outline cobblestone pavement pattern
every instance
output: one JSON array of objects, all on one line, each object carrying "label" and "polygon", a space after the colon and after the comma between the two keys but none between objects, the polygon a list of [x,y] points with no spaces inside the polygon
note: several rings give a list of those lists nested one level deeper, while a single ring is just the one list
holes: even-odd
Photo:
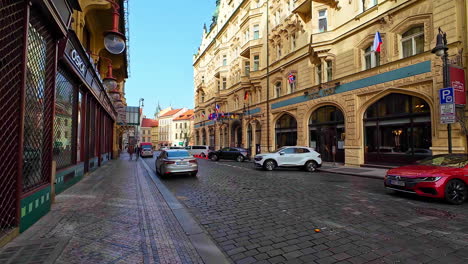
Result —
[{"label": "cobblestone pavement pattern", "polygon": [[23,244],[29,246],[36,241],[54,241],[58,239],[67,243],[55,263],[156,263],[204,263],[185,234],[177,220],[142,165],[128,159],[128,154],[119,160],[108,163],[63,193],[57,196],[51,212],[12,242],[6,249],[12,251],[11,244],[20,249]]},{"label": "cobblestone pavement pattern", "polygon": [[[398,194],[390,194],[385,191],[381,180],[325,173],[307,173],[302,171],[287,169],[270,172],[254,169],[252,163],[241,163],[226,161],[214,162],[201,159],[198,177],[175,177],[163,181],[166,185],[186,206],[233,262],[241,264],[256,263],[442,263],[447,264],[468,263],[468,204],[458,206],[448,205],[441,201]],[[144,159],[148,164],[154,166],[154,159]],[[314,232],[317,227],[321,232]]]}]

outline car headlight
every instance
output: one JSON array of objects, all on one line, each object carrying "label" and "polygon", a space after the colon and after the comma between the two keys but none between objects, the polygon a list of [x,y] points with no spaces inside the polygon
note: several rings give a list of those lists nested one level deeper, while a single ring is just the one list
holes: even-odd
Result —
[{"label": "car headlight", "polygon": [[422,178],[417,178],[421,181],[426,182],[434,182],[439,180],[443,177],[424,177]]}]

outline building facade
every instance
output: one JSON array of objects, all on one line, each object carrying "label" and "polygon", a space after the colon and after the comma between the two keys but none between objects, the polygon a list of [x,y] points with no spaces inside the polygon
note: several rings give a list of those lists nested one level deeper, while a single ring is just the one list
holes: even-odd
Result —
[{"label": "building facade", "polygon": [[184,112],[182,113],[173,119],[174,129],[173,127],[174,135],[174,139],[173,143],[178,146],[187,146],[191,144],[193,144],[193,137],[192,135],[193,127],[194,111],[191,109]]},{"label": "building facade", "polygon": [[[3,133],[0,137],[0,146],[5,150],[0,161],[0,169],[2,176],[0,187],[0,198],[3,202],[0,211],[0,244],[4,243],[20,232],[24,231],[49,211],[53,197],[80,180],[86,173],[97,168],[115,156],[116,145],[115,136],[115,122],[118,116],[118,106],[105,87],[103,81],[107,75],[108,67],[88,54],[105,52],[103,34],[112,18],[111,6],[108,2],[96,3],[92,1],[62,0],[53,1],[43,0],[39,1],[2,1],[0,11],[0,33],[5,37],[0,40],[0,52],[2,59],[0,66],[0,104],[3,113],[0,118]],[[113,57],[114,78],[117,84],[122,85],[126,77],[127,65],[125,53]],[[119,31],[125,32],[125,15],[122,8],[120,15],[122,22]],[[84,34],[82,28],[87,26],[91,32]],[[120,6],[124,5],[124,1],[119,1]]]},{"label": "building facade", "polygon": [[174,130],[175,126],[173,121],[176,117],[182,113],[187,111],[187,108],[172,109],[171,107],[168,109],[163,109],[160,114],[158,119],[159,129],[159,146],[173,146],[177,145],[175,142],[175,135]]},{"label": "building facade", "polygon": [[141,130],[141,141],[139,142],[151,143],[155,140],[153,137],[153,128],[158,128],[158,121],[153,119],[144,118],[142,119]]},{"label": "building facade", "polygon": [[[448,148],[447,126],[440,123],[438,89],[443,88],[442,60],[430,52],[435,46],[439,27],[447,33],[449,60],[454,67],[462,67],[466,57],[466,1],[444,1],[423,0],[391,1],[387,0],[365,1],[335,1],[307,0],[289,1],[247,0],[243,1],[218,1],[216,11],[209,29],[204,29],[200,48],[194,59],[195,109],[195,137],[197,144],[207,143],[216,147],[239,146],[250,148],[252,153],[271,151],[284,145],[300,145],[314,147],[325,161],[335,161],[357,166],[370,164],[387,166],[408,163],[431,154],[446,153]],[[452,129],[453,152],[466,152],[467,141],[459,124],[453,124]],[[372,44],[378,31],[382,39],[381,52],[372,52]],[[218,104],[222,115],[211,116]],[[466,118],[462,112],[459,117]]]}]

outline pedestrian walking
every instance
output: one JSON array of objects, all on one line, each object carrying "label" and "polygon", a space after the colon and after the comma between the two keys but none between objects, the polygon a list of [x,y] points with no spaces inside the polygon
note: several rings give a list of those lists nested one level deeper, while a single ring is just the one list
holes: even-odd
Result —
[{"label": "pedestrian walking", "polygon": [[128,152],[130,156],[130,160],[132,160],[134,151],[134,146],[130,145],[129,147],[128,145]]},{"label": "pedestrian walking", "polygon": [[139,146],[136,146],[135,151],[136,156],[136,160],[138,160],[140,155],[140,152],[141,150]]}]

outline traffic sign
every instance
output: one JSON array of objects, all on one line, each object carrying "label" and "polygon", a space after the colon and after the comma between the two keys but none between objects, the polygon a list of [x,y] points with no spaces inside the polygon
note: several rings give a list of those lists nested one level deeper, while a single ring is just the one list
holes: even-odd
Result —
[{"label": "traffic sign", "polygon": [[451,104],[455,103],[454,92],[453,88],[451,87],[446,87],[448,88],[443,88],[439,90],[439,94],[440,104]]}]

